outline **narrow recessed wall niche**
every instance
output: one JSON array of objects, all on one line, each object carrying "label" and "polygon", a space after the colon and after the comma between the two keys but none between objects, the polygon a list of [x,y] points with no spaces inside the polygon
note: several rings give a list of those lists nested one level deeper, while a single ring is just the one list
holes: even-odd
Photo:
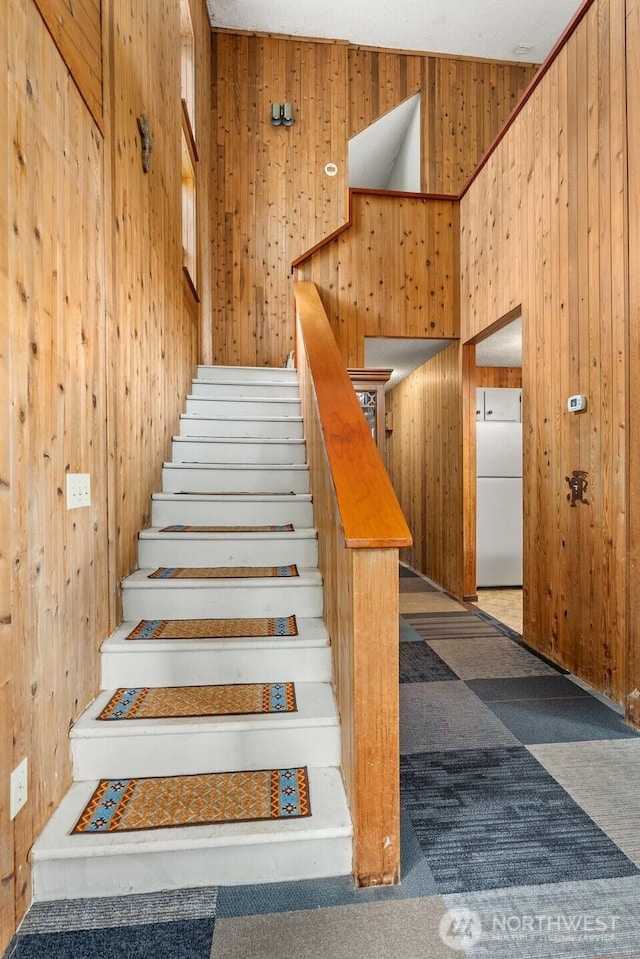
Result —
[{"label": "narrow recessed wall niche", "polygon": [[192,136],[195,140],[195,45],[194,34],[189,4],[189,0],[180,0],[181,26],[181,95],[191,129]]},{"label": "narrow recessed wall niche", "polygon": [[183,129],[182,138],[182,231],[183,265],[195,290],[197,290],[197,255],[196,204],[196,182],[194,164],[189,141]]}]

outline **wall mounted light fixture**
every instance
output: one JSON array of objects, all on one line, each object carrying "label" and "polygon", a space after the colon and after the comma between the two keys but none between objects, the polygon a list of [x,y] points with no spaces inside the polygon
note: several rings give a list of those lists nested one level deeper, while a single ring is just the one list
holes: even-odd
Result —
[{"label": "wall mounted light fixture", "polygon": [[283,125],[289,128],[293,123],[293,113],[292,104],[288,102],[281,103],[277,102],[273,102],[271,108],[271,123],[275,126]]}]

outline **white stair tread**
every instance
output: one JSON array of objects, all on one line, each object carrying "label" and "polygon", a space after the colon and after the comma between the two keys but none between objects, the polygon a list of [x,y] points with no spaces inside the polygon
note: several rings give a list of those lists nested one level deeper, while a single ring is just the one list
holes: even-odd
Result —
[{"label": "white stair tread", "polygon": [[249,397],[245,396],[229,397],[225,399],[214,397],[199,396],[192,393],[187,395],[186,402],[195,401],[202,404],[208,403],[215,404],[215,403],[232,401],[240,405],[245,404],[250,405],[259,403],[268,408],[270,404],[278,405],[280,404],[289,405],[293,408],[300,409],[300,399],[295,397],[281,397],[268,395],[265,388],[265,396],[256,395]]},{"label": "white stair tread", "polygon": [[[152,495],[152,500],[160,502],[193,502],[246,503],[272,503],[285,504],[289,502],[311,502],[312,498],[310,493],[264,493],[260,494],[244,493],[205,493],[201,492],[187,493],[157,492]],[[203,468],[200,463],[190,468],[198,469]],[[165,464],[171,466],[175,464]]]},{"label": "white stair tread", "polygon": [[209,414],[187,412],[180,414],[180,420],[185,420],[201,422],[213,422],[238,423],[242,424],[255,422],[262,423],[284,423],[288,424],[297,423],[302,423],[302,417],[298,416],[264,415],[247,415],[217,416]]},{"label": "white stair tread", "polygon": [[138,852],[158,854],[165,852],[248,845],[294,842],[307,839],[351,837],[353,832],[340,771],[331,767],[318,768],[308,767],[309,795],[312,815],[306,818],[166,828],[142,831],[87,835],[69,835],[97,785],[96,781],[73,784],[31,849],[30,860],[35,864],[45,861],[131,854]]},{"label": "white stair tread", "polygon": [[305,442],[303,439],[258,437],[244,437],[240,436],[234,437],[189,436],[184,436],[176,435],[172,437],[173,442],[182,443],[199,443],[229,445],[243,445],[252,444],[272,446],[285,445],[283,446],[294,447],[304,446]]},{"label": "white stair tread", "polygon": [[[275,471],[292,471],[308,473],[308,467],[306,463],[276,464],[262,464],[226,463],[222,464],[197,462],[191,463],[167,461],[163,463],[163,469],[182,469],[233,471],[253,472],[257,473]],[[227,440],[204,437],[204,441],[210,440],[214,442],[230,442]],[[189,438],[179,437],[180,441],[193,442],[195,438]],[[238,440],[238,442],[264,442],[259,440]],[[305,441],[296,440],[291,442],[299,444]],[[285,442],[276,440],[270,442]]]},{"label": "white stair tread", "polygon": [[180,589],[217,589],[215,588],[254,590],[261,588],[273,589],[279,584],[285,583],[289,586],[305,587],[311,585],[322,585],[322,579],[318,570],[311,568],[298,568],[299,575],[295,577],[274,577],[214,578],[209,579],[199,578],[150,579],[149,575],[155,571],[149,568],[136,570],[122,581],[122,589],[159,589],[165,590]]},{"label": "white stair tread", "polygon": [[145,540],[160,540],[164,542],[175,540],[182,542],[189,539],[198,540],[232,542],[236,541],[257,540],[280,541],[317,539],[317,531],[313,528],[297,528],[287,531],[262,531],[258,530],[242,532],[231,530],[224,532],[207,532],[177,531],[163,532],[161,527],[151,527],[139,532],[138,538]]},{"label": "white stair tread", "polygon": [[297,617],[298,635],[281,637],[274,636],[254,637],[231,637],[204,639],[172,639],[132,640],[126,639],[138,623],[135,621],[124,622],[104,641],[101,648],[103,652],[124,652],[154,656],[154,650],[171,651],[210,651],[223,649],[232,650],[305,648],[325,647],[329,645],[329,635],[324,621],[319,618],[303,618]]},{"label": "white stair tread", "polygon": [[296,368],[256,366],[223,366],[198,364],[197,369],[197,378],[210,382],[219,380],[225,382],[238,382],[243,383],[260,381],[270,385],[276,383],[289,383],[298,384],[298,377]]},{"label": "white stair tread", "polygon": [[70,738],[146,736],[164,735],[169,727],[172,733],[192,735],[206,730],[210,732],[214,730],[226,731],[231,727],[237,732],[259,729],[277,731],[284,728],[289,729],[303,727],[338,726],[339,720],[332,688],[329,683],[295,683],[297,711],[286,713],[269,713],[245,715],[227,715],[191,718],[135,719],[128,720],[104,721],[96,718],[115,693],[115,689],[102,691],[74,724],[70,732]]}]

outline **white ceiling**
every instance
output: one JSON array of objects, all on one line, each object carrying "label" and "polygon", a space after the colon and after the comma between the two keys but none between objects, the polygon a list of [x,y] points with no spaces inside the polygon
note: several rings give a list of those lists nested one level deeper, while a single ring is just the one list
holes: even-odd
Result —
[{"label": "white ceiling", "polygon": [[[207,0],[213,26],[245,30],[344,40],[360,45],[455,54],[527,62],[542,62],[580,5],[581,0],[397,0],[392,4],[387,0],[303,0],[293,3],[289,0]],[[516,52],[523,45],[529,48],[523,52]]]},{"label": "white ceiling", "polygon": [[365,338],[365,368],[393,369],[393,372],[386,386],[386,390],[392,389],[403,379],[438,353],[455,341],[444,339],[386,338],[382,337],[376,338]]},{"label": "white ceiling", "polygon": [[522,366],[522,318],[517,318],[497,332],[478,343],[476,349],[476,366],[512,367],[517,368]]}]

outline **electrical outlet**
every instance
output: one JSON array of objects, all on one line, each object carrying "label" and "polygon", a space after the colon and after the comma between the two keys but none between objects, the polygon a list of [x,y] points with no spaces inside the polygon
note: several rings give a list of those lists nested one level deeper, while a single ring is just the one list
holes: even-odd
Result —
[{"label": "electrical outlet", "polygon": [[66,479],[66,497],[68,510],[77,508],[90,506],[90,474],[78,473],[80,474],[67,474]]},{"label": "electrical outlet", "polygon": [[28,764],[26,756],[13,771],[10,777],[10,819],[13,820],[27,801],[28,787]]}]

